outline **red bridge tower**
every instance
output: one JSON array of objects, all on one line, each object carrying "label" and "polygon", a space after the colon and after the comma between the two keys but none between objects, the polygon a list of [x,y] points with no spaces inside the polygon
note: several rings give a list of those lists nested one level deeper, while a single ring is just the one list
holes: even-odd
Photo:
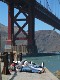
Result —
[{"label": "red bridge tower", "polygon": [[[33,53],[32,54],[37,53],[37,48],[35,44],[35,38],[34,40],[35,34],[34,33],[35,29],[34,31],[35,27],[35,14],[34,16],[35,8],[34,10],[35,6],[35,0],[27,0],[29,1],[25,0],[20,0],[20,4],[17,0],[17,2],[12,2],[14,1],[9,2],[8,9],[8,43],[14,46],[16,45],[15,42],[17,40],[27,40],[28,42],[27,49],[28,47],[28,53],[31,53],[29,54]],[[23,38],[22,38],[20,37],[21,38],[17,37],[18,35],[22,30],[23,34],[27,37]],[[16,33],[15,35],[14,33],[14,24],[16,24],[16,25],[19,29]],[[19,21],[27,21],[22,25],[24,26],[20,26],[18,22]],[[24,13],[22,14],[26,17],[22,19],[20,17],[18,20],[18,17],[21,13]],[[27,24],[28,24],[28,33],[26,33],[26,31],[24,29]],[[14,13],[14,8],[18,9],[19,10],[16,14],[15,16]]]}]

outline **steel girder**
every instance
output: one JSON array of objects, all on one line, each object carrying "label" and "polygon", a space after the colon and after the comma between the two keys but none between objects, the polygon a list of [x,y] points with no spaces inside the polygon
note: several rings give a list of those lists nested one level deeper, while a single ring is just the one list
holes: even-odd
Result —
[{"label": "steel girder", "polygon": [[[9,3],[8,14],[9,12],[8,17],[8,40],[11,40],[10,44],[11,42],[11,45],[15,46],[13,45],[15,45],[15,41],[18,40],[27,40],[28,42],[28,53],[37,53],[37,49],[35,43],[34,36],[35,38],[34,30],[35,32],[34,28],[35,30],[35,19],[34,12],[35,14],[34,10],[35,12],[34,6],[36,5],[29,5],[28,10],[28,14],[24,11],[24,7],[21,6],[20,8],[18,5],[18,10],[19,10],[15,16],[14,15],[14,3],[11,3],[10,5]],[[21,12],[22,13],[23,13],[25,17],[26,18],[20,19],[22,18],[17,19]],[[18,30],[14,35],[14,22],[18,28]],[[17,37],[19,33],[21,33],[22,31],[23,33],[26,37],[21,38],[23,37]],[[25,21],[26,22],[22,25],[24,26],[19,26],[21,25],[16,21],[23,21],[21,22]],[[28,24],[28,33],[26,33],[26,31],[24,29],[27,24]],[[29,4],[34,4],[34,1],[33,1]]]},{"label": "steel girder", "polygon": [[27,11],[29,5],[34,5],[30,3],[32,2],[30,1],[34,2],[32,1],[36,2],[34,3],[35,5],[35,18],[36,18],[43,21],[48,24],[54,27],[59,30],[60,30],[60,19],[59,19],[53,14],[51,13],[53,12],[51,12],[44,7],[40,4],[36,1],[38,0],[28,0],[29,1],[25,0],[0,0],[8,4],[10,4],[12,1],[14,3],[14,7],[18,9],[18,5],[20,8],[21,6],[25,8],[25,10],[24,11],[28,13],[28,9]]},{"label": "steel girder", "polygon": [[9,6],[8,4],[8,41],[7,39],[8,44],[14,45],[15,44],[14,41],[14,4],[10,4]]},{"label": "steel girder", "polygon": [[34,9],[35,5],[34,6],[35,3],[34,2],[30,4],[33,4],[29,6],[28,15],[28,52],[31,53],[35,53],[36,55],[37,51],[37,48],[35,44],[35,38],[34,40],[35,36],[35,32],[34,34],[35,30],[35,7]]}]

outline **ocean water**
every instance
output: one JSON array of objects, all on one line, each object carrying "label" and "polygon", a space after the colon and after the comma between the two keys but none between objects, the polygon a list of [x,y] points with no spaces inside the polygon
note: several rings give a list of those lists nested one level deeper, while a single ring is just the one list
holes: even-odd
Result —
[{"label": "ocean water", "polygon": [[57,56],[46,56],[34,57],[27,57],[22,59],[27,59],[28,61],[32,61],[36,63],[37,64],[41,65],[42,62],[44,62],[45,67],[47,67],[50,71],[54,73],[55,72],[58,70],[60,70],[60,55],[55,55]]}]

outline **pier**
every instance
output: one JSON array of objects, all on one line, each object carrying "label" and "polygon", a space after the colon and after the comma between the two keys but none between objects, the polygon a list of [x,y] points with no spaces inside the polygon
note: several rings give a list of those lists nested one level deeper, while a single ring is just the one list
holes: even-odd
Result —
[{"label": "pier", "polygon": [[[45,72],[40,74],[36,73],[23,72],[16,72],[18,73],[14,72],[11,72],[11,75],[3,75],[2,73],[2,80],[18,80],[16,79],[21,80],[59,80],[57,77],[46,68],[45,67]],[[3,66],[2,62],[1,65],[2,66]]]}]

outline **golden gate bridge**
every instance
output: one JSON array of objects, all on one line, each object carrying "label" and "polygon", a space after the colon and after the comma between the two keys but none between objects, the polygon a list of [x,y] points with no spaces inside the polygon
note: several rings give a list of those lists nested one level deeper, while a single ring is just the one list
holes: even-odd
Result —
[{"label": "golden gate bridge", "polygon": [[[1,1],[7,4],[8,6],[8,37],[7,44],[15,46],[16,45],[18,45],[14,42],[17,40],[27,40],[28,44],[27,46],[28,50],[28,53],[33,53],[31,54],[36,53],[37,53],[37,48],[35,42],[35,38],[34,40],[35,34],[34,35],[35,29],[35,18],[37,18],[37,19],[42,21],[50,25],[59,30],[60,30],[60,19],[54,14],[56,13],[53,13],[52,9],[50,5],[51,5],[49,2],[49,0],[0,0]],[[14,24],[17,26],[18,30],[14,35]],[[22,32],[25,36],[26,37],[18,37],[18,34]],[[28,23],[28,32],[27,32],[23,29],[25,28]],[[14,15],[14,8],[18,9],[17,13]],[[24,18],[22,17],[21,19],[19,16],[21,13],[26,17]],[[22,26],[18,23],[20,22],[24,22],[25,20],[25,22]],[[60,5],[60,0],[57,0],[59,5]]]},{"label": "golden gate bridge", "polygon": [[[60,21],[59,17],[56,16],[54,12],[53,14],[51,7],[49,3],[49,0],[5,0],[0,0],[1,1],[7,4],[8,6],[8,36],[7,45],[9,45],[13,46],[18,45],[14,42],[17,40],[27,40],[28,44],[27,46],[28,50],[28,53],[33,54],[37,53],[37,48],[35,42],[35,38],[34,40],[35,34],[34,35],[35,31],[35,18],[37,18],[37,19],[42,21],[50,25],[59,30],[60,30]],[[5,56],[4,68],[6,71],[6,73],[10,72],[8,70],[8,59],[7,61],[8,57],[8,53],[6,53]],[[14,24],[18,27],[18,31],[14,34],[14,26],[15,28]],[[26,37],[18,37],[18,34],[22,32],[25,36]],[[11,51],[11,58],[10,56],[11,60],[10,58],[11,62],[10,60],[11,64],[13,60],[13,54]],[[28,23],[28,32],[27,32],[23,29],[25,28]],[[26,18],[21,17],[23,18],[18,17],[20,18],[17,17],[22,13],[25,17]],[[17,13],[14,15],[14,8],[18,9]],[[25,20],[25,22],[21,27],[19,23],[20,22],[24,22]],[[59,5],[60,5],[60,0],[57,0]],[[42,1],[45,3],[43,4],[42,5]],[[52,0],[54,1],[56,0]]]}]

